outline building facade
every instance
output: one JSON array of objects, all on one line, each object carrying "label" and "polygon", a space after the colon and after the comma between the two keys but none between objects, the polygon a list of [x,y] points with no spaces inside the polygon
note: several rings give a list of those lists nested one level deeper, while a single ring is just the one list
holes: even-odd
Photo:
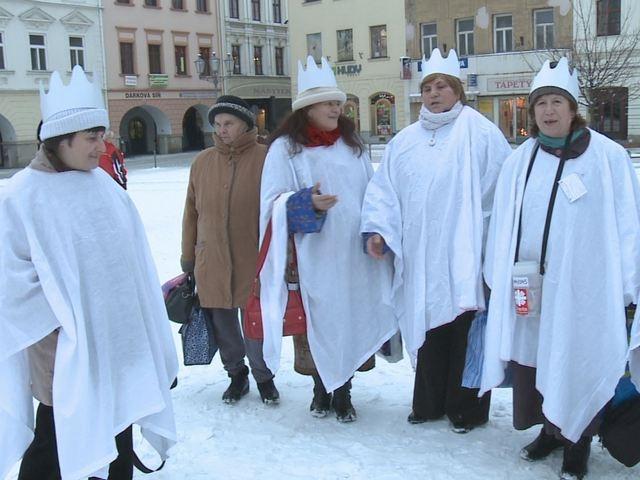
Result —
[{"label": "building facade", "polygon": [[290,80],[288,30],[288,6],[286,0],[219,0],[221,16],[221,32],[223,49],[221,53],[225,92],[243,98],[250,104],[256,116],[259,133],[263,134],[274,130],[291,108],[291,87]]},{"label": "building facade", "polygon": [[89,78],[103,83],[103,47],[101,31],[101,18],[98,0],[68,1],[62,2],[50,0],[0,1],[0,168],[12,168],[26,165],[34,156],[37,144],[36,133],[40,120],[39,91],[40,85],[46,88],[52,71],[59,71],[64,81],[69,82],[73,65],[79,64],[84,67]]},{"label": "building facade", "polygon": [[407,26],[407,48],[410,57],[407,61],[408,90],[411,106],[412,118],[416,118],[421,104],[419,88],[421,60],[423,54],[428,58],[433,48],[437,47],[446,53],[453,48],[457,51],[461,64],[462,79],[469,103],[497,125],[510,142],[519,143],[528,137],[528,95],[533,78],[544,61],[552,55],[561,55],[569,52],[572,45],[573,33],[573,12],[570,0],[451,0],[446,2],[435,0],[406,0]]},{"label": "building facade", "polygon": [[321,56],[325,56],[334,69],[339,86],[347,95],[345,113],[353,119],[366,142],[384,141],[410,122],[408,97],[405,93],[405,82],[401,78],[401,58],[406,55],[404,0],[289,0],[289,29],[291,50],[292,94],[297,94],[297,64],[299,59],[305,64],[307,55],[311,55],[319,62]]},{"label": "building facade", "polygon": [[206,66],[203,79],[197,71],[195,63],[199,55],[208,60],[213,52],[220,52],[218,4],[216,0],[105,0],[104,5],[104,39],[107,70],[107,97],[111,128],[119,139],[121,148],[129,155],[157,152],[161,154],[192,150],[199,150],[212,144],[212,129],[207,118],[207,111],[223,90],[219,72],[213,72]]}]

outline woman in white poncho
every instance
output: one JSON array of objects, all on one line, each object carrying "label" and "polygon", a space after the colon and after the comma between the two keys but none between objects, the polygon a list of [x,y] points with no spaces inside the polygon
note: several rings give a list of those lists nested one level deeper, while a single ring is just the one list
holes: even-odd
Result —
[{"label": "woman in white poncho", "polygon": [[[521,450],[521,457],[531,461],[543,459],[556,449],[564,448],[561,478],[581,479],[586,474],[592,436],[598,431],[601,410],[613,396],[617,384],[624,372],[628,354],[625,306],[638,300],[640,289],[640,192],[635,172],[624,148],[587,127],[577,111],[579,92],[577,72],[570,72],[567,60],[563,58],[556,64],[545,63],[535,78],[529,98],[532,138],[519,147],[505,162],[497,184],[485,265],[485,278],[492,291],[488,318],[481,392],[494,387],[503,381],[505,368],[509,363],[513,382],[513,424],[519,431],[538,424],[544,425],[537,438]],[[638,375],[638,357],[635,349],[631,357],[632,375]],[[639,344],[637,319],[632,334],[632,350]]]},{"label": "woman in white poncho", "polygon": [[[294,338],[296,372],[314,376],[314,395],[310,410],[313,416],[324,417],[332,406],[339,422],[355,421],[356,413],[350,399],[351,379],[356,370],[373,368],[373,355],[398,329],[392,310],[383,303],[383,292],[391,280],[390,264],[376,262],[364,253],[358,227],[365,188],[373,172],[353,123],[341,113],[346,96],[337,87],[333,72],[323,57],[320,69],[309,56],[306,70],[299,64],[298,95],[293,104],[293,112],[273,135],[263,169],[261,189],[261,231],[263,236],[269,220],[273,222],[273,235],[267,259],[261,275],[261,303],[265,334],[263,351],[267,366],[275,373],[279,364],[281,336],[270,336],[270,322],[281,327],[286,297],[283,259],[277,259],[282,240],[286,243],[288,233],[295,235],[300,289],[307,318],[307,335]],[[278,265],[273,276],[268,275],[271,264]]]},{"label": "woman in white poncho", "polygon": [[365,197],[361,230],[368,238],[368,250],[375,257],[384,259],[387,248],[393,253],[395,269],[392,295],[406,347],[416,366],[413,408],[408,418],[409,423],[419,423],[448,416],[455,432],[464,433],[488,420],[490,393],[478,399],[477,390],[461,387],[468,334],[475,312],[486,308],[481,271],[483,240],[492,203],[494,186],[502,162],[510,152],[507,142],[496,126],[466,105],[457,56],[453,49],[445,60],[436,48],[428,61],[423,60],[421,91],[423,103],[419,120],[401,131],[387,146],[383,162],[371,181]]}]

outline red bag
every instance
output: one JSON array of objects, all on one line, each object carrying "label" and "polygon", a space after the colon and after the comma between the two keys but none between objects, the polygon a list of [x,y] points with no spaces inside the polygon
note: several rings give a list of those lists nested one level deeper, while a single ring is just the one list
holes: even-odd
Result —
[{"label": "red bag", "polygon": [[[283,325],[283,336],[299,335],[306,333],[306,317],[297,280],[297,264],[295,244],[291,237],[290,241],[291,249],[287,275],[288,296]],[[250,339],[262,340],[264,336],[260,300],[258,291],[260,273],[264,264],[271,239],[272,231],[271,220],[267,227],[258,257],[257,270],[252,289],[243,313],[243,322],[244,336]]]}]

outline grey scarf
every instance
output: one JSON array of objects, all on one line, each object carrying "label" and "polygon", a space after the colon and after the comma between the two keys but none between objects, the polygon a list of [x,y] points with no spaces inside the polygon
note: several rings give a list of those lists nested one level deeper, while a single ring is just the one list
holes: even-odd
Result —
[{"label": "grey scarf", "polygon": [[461,112],[464,106],[459,100],[449,111],[438,113],[431,113],[423,104],[421,108],[419,118],[421,125],[428,130],[435,130],[455,120]]}]

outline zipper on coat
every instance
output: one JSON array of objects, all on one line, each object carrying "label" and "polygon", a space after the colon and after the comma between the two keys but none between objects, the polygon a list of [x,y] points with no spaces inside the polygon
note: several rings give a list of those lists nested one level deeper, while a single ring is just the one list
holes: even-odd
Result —
[{"label": "zipper on coat", "polygon": [[231,308],[234,304],[234,294],[233,290],[234,280],[234,260],[232,254],[230,235],[231,200],[233,187],[235,178],[236,166],[234,159],[233,154],[230,154],[229,161],[231,168],[231,173],[229,183],[227,203],[226,233],[229,258],[231,267],[230,272],[230,286]]}]

